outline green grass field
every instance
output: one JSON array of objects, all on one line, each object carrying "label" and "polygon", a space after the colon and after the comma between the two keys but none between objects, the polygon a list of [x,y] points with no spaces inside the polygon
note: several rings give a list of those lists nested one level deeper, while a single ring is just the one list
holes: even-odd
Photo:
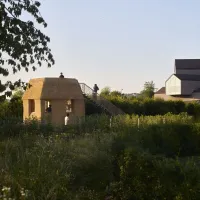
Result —
[{"label": "green grass field", "polygon": [[108,116],[92,116],[88,117],[78,125],[65,128],[61,127],[54,127],[49,124],[43,125],[34,120],[23,124],[17,119],[12,119],[1,121],[0,130],[0,188],[1,194],[0,199],[33,199],[42,200],[46,199],[53,200],[103,200],[109,198],[115,200],[185,200],[200,199],[200,171],[199,167],[200,143],[200,123],[194,122],[193,118],[184,114],[176,115],[168,115],[163,116],[145,117],[141,117],[139,121],[137,116],[123,116],[113,118],[111,124]]}]

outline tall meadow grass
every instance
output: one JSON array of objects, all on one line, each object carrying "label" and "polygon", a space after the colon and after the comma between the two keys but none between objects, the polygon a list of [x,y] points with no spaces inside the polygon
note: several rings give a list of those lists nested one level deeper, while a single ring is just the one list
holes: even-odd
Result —
[{"label": "tall meadow grass", "polygon": [[109,198],[115,200],[127,200],[131,199],[144,200],[155,199],[180,200],[199,199],[200,179],[199,160],[200,150],[200,124],[194,121],[193,117],[189,116],[184,113],[177,115],[173,115],[169,113],[163,116],[142,116],[132,115],[116,116],[111,119],[105,115],[93,115],[79,120],[77,124],[67,127],[55,127],[50,124],[44,124],[35,119],[29,120],[22,122],[21,119],[6,119],[0,123],[0,199],[16,199],[59,200],[63,199],[70,200],[96,200]]}]

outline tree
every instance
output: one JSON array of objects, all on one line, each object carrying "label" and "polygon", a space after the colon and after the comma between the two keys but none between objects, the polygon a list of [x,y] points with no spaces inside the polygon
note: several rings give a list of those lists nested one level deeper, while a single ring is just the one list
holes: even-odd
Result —
[{"label": "tree", "polygon": [[100,94],[104,96],[106,96],[110,95],[111,91],[110,87],[106,86],[108,87],[105,87],[102,89]]},{"label": "tree", "polygon": [[122,96],[122,93],[119,91],[115,91],[117,90],[113,91],[109,94],[112,96]]},{"label": "tree", "polygon": [[155,83],[154,85],[153,81],[149,81],[151,82],[145,82],[144,87],[145,88],[141,91],[139,96],[143,98],[152,98],[154,94],[155,87]]},{"label": "tree", "polygon": [[13,92],[12,97],[11,95],[11,99],[22,99],[23,93],[24,95],[24,90],[21,88],[16,88]]},{"label": "tree", "polygon": [[[25,12],[32,16],[36,21],[37,23],[42,25],[47,28],[47,24],[41,15],[39,9],[40,5],[41,5],[39,1],[31,0],[0,0],[0,75],[7,76],[12,72],[15,74],[23,68],[28,72],[31,67],[34,72],[36,70],[37,66],[41,66],[43,63],[47,63],[48,68],[52,66],[55,62],[50,50],[47,45],[50,41],[50,38],[42,33],[39,29],[35,28],[33,21],[25,21],[21,19],[22,12]],[[17,82],[8,81],[5,83],[0,82],[0,93],[5,94],[0,97],[6,98],[4,96],[11,96],[14,89],[21,86],[25,87],[28,85],[20,80],[16,81]],[[9,65],[11,67],[8,69]]]}]

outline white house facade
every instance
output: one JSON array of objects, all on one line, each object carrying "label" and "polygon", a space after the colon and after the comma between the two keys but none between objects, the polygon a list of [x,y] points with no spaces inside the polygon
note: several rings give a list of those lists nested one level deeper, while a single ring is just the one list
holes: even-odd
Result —
[{"label": "white house facade", "polygon": [[175,75],[171,75],[169,79],[167,80],[165,84],[166,90],[166,95],[181,95],[181,80],[176,77]]}]

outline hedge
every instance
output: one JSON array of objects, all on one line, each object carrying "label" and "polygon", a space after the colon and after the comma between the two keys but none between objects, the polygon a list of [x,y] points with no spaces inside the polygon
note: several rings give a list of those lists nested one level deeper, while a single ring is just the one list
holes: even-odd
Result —
[{"label": "hedge", "polygon": [[177,114],[184,112],[185,112],[190,115],[196,116],[196,117],[200,115],[200,105],[196,102],[192,102],[186,103],[182,101],[165,101],[161,99],[149,99],[151,98],[146,99],[142,99],[132,98],[133,99],[124,98],[120,96],[116,97],[117,96],[107,96],[106,98],[110,101],[115,105],[120,108],[126,113],[128,114],[145,115],[154,115],[152,116],[159,115],[163,115],[168,113]]}]

